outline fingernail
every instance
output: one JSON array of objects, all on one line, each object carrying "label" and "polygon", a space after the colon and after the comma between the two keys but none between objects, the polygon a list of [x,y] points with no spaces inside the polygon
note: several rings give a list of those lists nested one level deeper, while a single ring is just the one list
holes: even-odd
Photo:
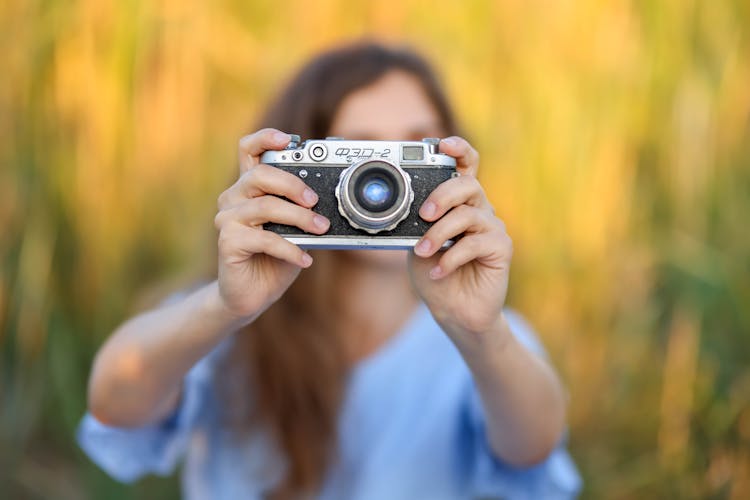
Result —
[{"label": "fingernail", "polygon": [[272,135],[272,139],[275,143],[279,143],[279,144],[288,142],[290,140],[290,136],[288,134],[278,131]]},{"label": "fingernail", "polygon": [[315,226],[322,230],[323,230],[327,229],[329,225],[329,221],[324,217],[319,215],[315,215],[313,218],[313,223],[314,221]]},{"label": "fingernail", "polygon": [[419,254],[427,254],[431,248],[431,244],[429,240],[427,239],[422,239],[415,247],[415,252]]},{"label": "fingernail", "polygon": [[457,144],[457,143],[456,139],[452,137],[450,137],[442,139],[442,142],[446,144],[451,147],[455,147]]},{"label": "fingernail", "polygon": [[429,277],[432,279],[437,279],[441,277],[443,272],[442,268],[439,265],[432,268],[429,273]]},{"label": "fingernail", "polygon": [[420,211],[423,218],[430,218],[434,216],[437,210],[437,207],[435,203],[431,201],[426,201],[422,206]]},{"label": "fingernail", "polygon": [[303,267],[308,267],[312,264],[313,260],[311,256],[309,254],[305,253],[304,253],[301,260],[302,260]]},{"label": "fingernail", "polygon": [[306,188],[303,193],[303,198],[306,203],[310,205],[314,205],[318,200],[318,196],[312,189],[308,188]]}]

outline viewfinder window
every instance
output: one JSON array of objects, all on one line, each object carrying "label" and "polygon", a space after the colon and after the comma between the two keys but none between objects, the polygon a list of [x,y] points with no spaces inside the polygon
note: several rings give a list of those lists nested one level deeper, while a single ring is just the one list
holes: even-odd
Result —
[{"label": "viewfinder window", "polygon": [[402,151],[402,160],[424,160],[423,151],[423,146],[403,146]]}]

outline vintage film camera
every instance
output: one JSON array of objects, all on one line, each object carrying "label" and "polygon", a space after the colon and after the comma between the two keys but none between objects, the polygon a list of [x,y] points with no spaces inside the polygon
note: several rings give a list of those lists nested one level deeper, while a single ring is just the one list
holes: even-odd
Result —
[{"label": "vintage film camera", "polygon": [[319,200],[312,210],[327,217],[332,224],[325,235],[309,234],[296,227],[268,222],[264,227],[305,248],[354,249],[411,249],[432,224],[419,218],[418,210],[429,194],[441,183],[457,175],[455,158],[438,152],[439,139],[429,138],[418,141],[360,141],[329,137],[324,140],[308,140],[301,144],[299,136],[293,135],[290,144],[283,151],[267,151],[261,157],[261,162],[292,173],[300,178],[318,194]]}]

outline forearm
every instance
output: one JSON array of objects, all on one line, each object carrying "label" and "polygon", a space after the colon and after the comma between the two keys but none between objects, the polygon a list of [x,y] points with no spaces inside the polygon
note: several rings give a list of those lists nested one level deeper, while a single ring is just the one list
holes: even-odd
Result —
[{"label": "forearm", "polygon": [[559,379],[547,362],[521,345],[509,329],[507,322],[501,314],[492,331],[481,333],[452,332],[451,336],[461,352],[471,371],[480,394],[486,416],[488,438],[495,453],[509,464],[520,466],[532,465],[544,459],[559,441],[565,426],[565,396]]},{"label": "forearm", "polygon": [[89,409],[95,417],[107,424],[119,426],[139,426],[162,418],[175,408],[180,395],[181,383],[185,375],[194,364],[213,349],[224,338],[242,324],[223,308],[217,289],[217,283],[213,282],[175,303],[142,314],[128,321],[118,328],[102,347],[96,357],[89,382]]}]

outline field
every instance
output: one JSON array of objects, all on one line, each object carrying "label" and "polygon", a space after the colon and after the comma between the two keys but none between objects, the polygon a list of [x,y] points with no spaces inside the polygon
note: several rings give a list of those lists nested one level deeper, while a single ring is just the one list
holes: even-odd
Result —
[{"label": "field", "polygon": [[85,407],[86,378],[97,345],[128,315],[196,278],[213,260],[215,201],[234,171],[236,139],[248,132],[268,101],[299,65],[322,49],[366,36],[414,47],[436,64],[468,137],[482,154],[480,178],[515,242],[510,304],[527,316],[540,333],[570,392],[570,449],[585,479],[584,499],[750,498],[750,4],[745,0],[533,1],[353,2],[187,1],[9,0],[0,4],[0,337],[0,490],[10,498],[176,498],[177,479],[148,479],[130,488],[116,483],[97,470],[77,448],[72,436]]}]

